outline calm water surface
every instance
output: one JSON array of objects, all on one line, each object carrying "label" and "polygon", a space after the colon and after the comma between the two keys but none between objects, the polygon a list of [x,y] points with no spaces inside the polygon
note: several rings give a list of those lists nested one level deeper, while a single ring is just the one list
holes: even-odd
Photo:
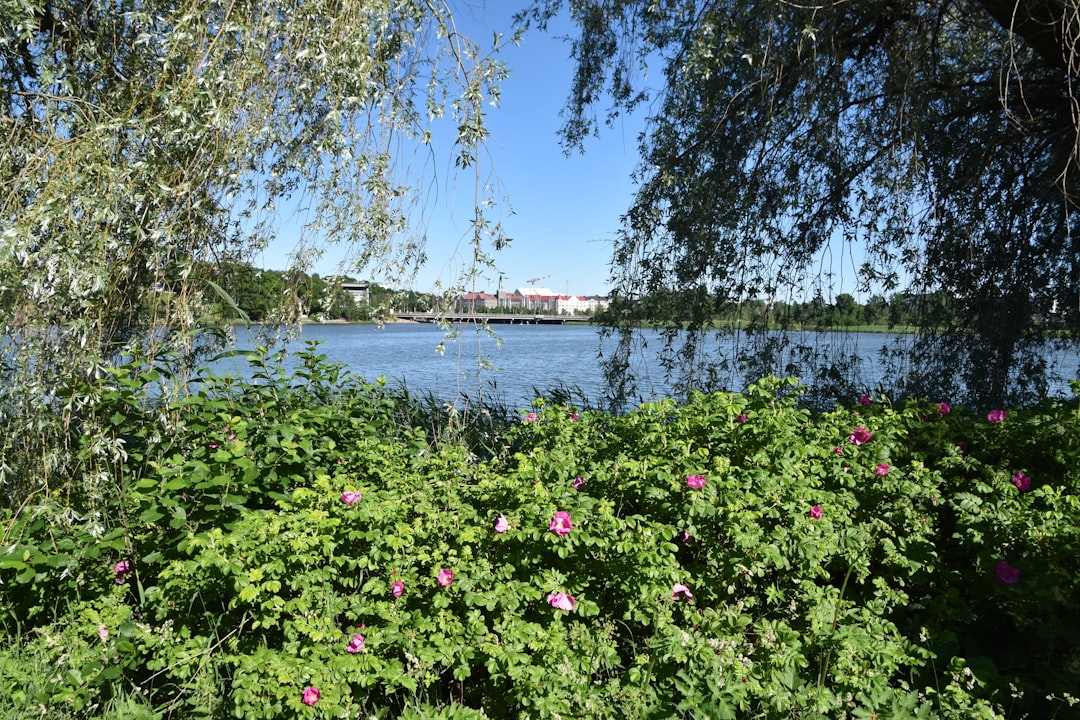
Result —
[{"label": "calm water surface", "polygon": [[[300,338],[287,346],[290,353],[303,349],[305,342],[319,341],[318,351],[370,382],[381,376],[394,385],[452,400],[463,395],[501,401],[515,407],[527,407],[540,391],[562,385],[579,389],[591,400],[601,396],[604,384],[598,358],[601,347],[598,328],[578,325],[496,325],[493,335],[472,326],[459,326],[457,339],[446,340],[446,332],[434,325],[418,323],[397,323],[384,326],[335,324],[303,326]],[[224,358],[210,366],[216,372],[232,372],[246,376],[243,358]],[[642,383],[644,396],[658,397],[666,394],[667,386],[646,377]],[[237,349],[252,350],[258,343],[243,327],[237,327]],[[286,360],[286,367],[296,367],[296,358]]]},{"label": "calm water surface", "polygon": [[[437,349],[447,333],[432,324],[397,323],[384,326],[332,324],[303,326],[300,338],[289,345],[290,353],[303,348],[306,341],[319,341],[319,352],[370,382],[382,375],[394,385],[403,385],[415,392],[429,392],[441,398],[480,397],[518,407],[527,407],[538,393],[561,386],[580,390],[584,397],[594,401],[603,397],[605,384],[599,362],[601,353],[615,346],[614,339],[601,344],[599,328],[580,325],[494,325],[494,336],[473,326],[459,326],[459,339],[445,342],[442,354]],[[648,400],[672,395],[656,357],[662,343],[657,333],[644,333],[646,343],[635,358],[634,371],[638,379],[638,400]],[[880,370],[875,371],[873,356],[888,336],[852,333],[844,338],[844,352],[866,358],[861,367],[869,387],[880,378]],[[214,363],[213,371],[246,374],[243,360],[231,357]],[[237,348],[244,350],[253,349],[257,343],[243,327],[237,329]],[[290,357],[285,366],[294,368],[296,360]]]},{"label": "calm water surface", "polygon": [[[580,397],[599,405],[606,389],[600,365],[600,354],[616,347],[613,338],[601,342],[599,328],[582,325],[495,325],[493,335],[473,325],[459,326],[459,339],[445,342],[442,354],[437,349],[446,337],[445,331],[431,324],[397,323],[384,326],[335,324],[303,326],[300,338],[288,344],[290,353],[303,349],[306,341],[319,341],[319,352],[370,382],[382,375],[394,386],[403,386],[414,392],[454,401],[463,396],[520,408],[528,407],[538,394],[559,387],[575,390],[573,401],[580,403]],[[788,339],[798,344],[827,348],[832,357],[855,359],[857,365],[852,369],[864,389],[875,388],[887,372],[878,354],[884,344],[907,343],[913,336],[870,333],[821,333],[805,332]],[[638,383],[637,402],[673,395],[656,356],[663,344],[658,333],[645,332],[632,367]],[[1065,377],[1077,377],[1077,356],[1060,354],[1046,359]],[[210,365],[215,372],[249,375],[243,359],[227,357]],[[236,348],[249,351],[258,344],[247,329],[238,326]],[[1067,383],[1059,382],[1050,387],[1052,396],[1071,396]],[[731,389],[742,390],[742,378],[731,380]],[[290,369],[298,364],[291,354],[284,365]]]}]

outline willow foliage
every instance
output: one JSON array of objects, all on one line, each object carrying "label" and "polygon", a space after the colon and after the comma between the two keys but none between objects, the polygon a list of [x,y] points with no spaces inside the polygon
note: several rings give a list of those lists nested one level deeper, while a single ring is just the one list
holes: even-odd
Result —
[{"label": "willow foliage", "polygon": [[[328,242],[351,249],[352,270],[402,281],[425,260],[422,215],[424,176],[441,171],[432,146],[433,131],[449,133],[456,153],[446,168],[477,173],[485,136],[483,108],[498,101],[498,84],[506,76],[495,45],[486,51],[457,32],[449,6],[438,0],[78,0],[1,0],[0,5],[0,234],[0,305],[2,312],[0,420],[5,430],[0,496],[67,484],[71,477],[69,446],[87,435],[98,379],[108,375],[118,359],[134,358],[175,371],[206,347],[205,320],[228,297],[214,280],[215,262],[249,260],[272,239],[286,209],[298,208],[305,235],[294,259],[300,270]],[[488,250],[501,242],[500,230],[482,214],[492,201],[478,181],[472,265],[489,262]],[[288,318],[299,310],[285,293],[280,317]],[[100,456],[121,458],[126,450],[115,444]]]},{"label": "willow foliage", "polygon": [[[1080,286],[1080,248],[1073,232],[1077,195],[1077,4],[979,0],[756,2],[742,0],[536,0],[519,20],[542,27],[567,8],[579,31],[571,43],[577,70],[564,114],[563,140],[572,151],[600,129],[606,96],[609,120],[628,110],[648,113],[637,192],[615,244],[612,280],[622,301],[613,323],[623,330],[623,351],[609,359],[614,379],[624,379],[635,325],[644,318],[673,322],[666,350],[669,369],[687,385],[729,384],[740,373],[797,372],[829,394],[850,394],[856,385],[853,358],[832,344],[816,347],[806,337],[765,331],[786,324],[773,308],[814,295],[829,299],[853,287],[876,295],[902,292],[921,312],[921,334],[882,349],[894,362],[890,391],[923,393],[981,404],[1028,403],[1047,390],[1046,337],[1075,337]],[[750,300],[763,305],[748,333],[721,337],[718,355],[703,330],[722,308],[745,307]]]}]

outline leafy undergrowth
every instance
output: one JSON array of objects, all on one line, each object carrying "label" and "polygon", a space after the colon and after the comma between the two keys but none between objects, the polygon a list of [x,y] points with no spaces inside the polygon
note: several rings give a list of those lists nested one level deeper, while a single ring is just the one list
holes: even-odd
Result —
[{"label": "leafy undergrowth", "polygon": [[1080,687],[1080,517],[1076,402],[978,416],[936,401],[897,405],[879,397],[823,414],[801,409],[794,381],[764,380],[742,394],[695,395],[688,403],[659,402],[621,416],[537,402],[531,412],[501,429],[482,411],[468,419],[396,396],[353,377],[311,352],[295,377],[267,371],[250,385],[210,378],[201,393],[166,410],[143,410],[144,377],[118,373],[108,403],[85,421],[107,427],[126,449],[108,467],[110,512],[88,521],[61,495],[34,499],[6,513],[0,569],[3,645],[0,649],[0,693],[14,702],[3,717],[294,718],[368,717],[445,718],[909,718],[1078,717],[1070,690]]}]

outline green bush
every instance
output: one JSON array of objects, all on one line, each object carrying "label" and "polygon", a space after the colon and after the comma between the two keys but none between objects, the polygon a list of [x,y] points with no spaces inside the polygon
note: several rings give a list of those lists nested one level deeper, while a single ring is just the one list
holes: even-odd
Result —
[{"label": "green bush", "polygon": [[496,433],[453,417],[423,417],[420,404],[348,375],[309,348],[300,371],[290,377],[263,364],[252,384],[209,378],[203,391],[165,411],[149,414],[118,395],[111,417],[139,460],[115,469],[119,490],[112,524],[96,532],[54,520],[63,509],[56,497],[7,514],[1,570],[5,643],[0,653],[0,689],[23,716],[537,718],[768,717],[1077,717],[1070,690],[1080,686],[1078,446],[1076,402],[1012,411],[1000,422],[923,401],[893,407],[885,398],[819,415],[799,407],[795,381],[763,380],[743,394],[696,394],[688,403],[658,402],[620,416],[537,401],[530,413]]}]

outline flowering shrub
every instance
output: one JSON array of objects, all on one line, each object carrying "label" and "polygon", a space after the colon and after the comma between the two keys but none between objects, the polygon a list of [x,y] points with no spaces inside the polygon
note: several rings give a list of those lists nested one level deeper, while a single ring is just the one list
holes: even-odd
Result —
[{"label": "flowering shrub", "polygon": [[1020,570],[1009,565],[1007,561],[1001,561],[995,567],[995,575],[998,582],[1004,585],[1013,585],[1019,582],[1020,578]]},{"label": "flowering shrub", "polygon": [[848,437],[849,442],[857,446],[865,444],[873,438],[871,434],[865,427],[856,427],[850,434]]},{"label": "flowering shrub", "polygon": [[[185,403],[186,420],[151,445],[151,419],[117,420],[117,433],[147,439],[139,466],[126,466],[115,525],[95,534],[60,535],[45,510],[9,516],[0,568],[4,645],[0,652],[0,690],[25,717],[46,706],[60,716],[232,717],[802,717],[1067,717],[1080,679],[1075,599],[1080,593],[1080,444],[1077,402],[1009,412],[1007,423],[925,401],[896,406],[884,399],[816,415],[799,406],[788,381],[764,380],[744,394],[694,395],[688,403],[656,402],[619,417],[537,402],[530,422],[511,422],[483,454],[452,436],[432,437],[368,387],[352,388],[338,379],[336,392],[290,394],[286,382],[265,383]],[[1018,493],[1017,474],[1039,479]],[[321,365],[308,366],[306,382],[318,381]]]},{"label": "flowering shrub", "polygon": [[707,481],[705,476],[701,475],[686,475],[686,484],[692,489],[698,490],[704,488]]},{"label": "flowering shrub", "polygon": [[549,523],[549,530],[560,537],[569,534],[572,528],[572,521],[570,513],[565,511],[559,511],[554,515]]},{"label": "flowering shrub", "polygon": [[1023,472],[1019,472],[1011,477],[1011,481],[1016,488],[1021,492],[1026,492],[1031,489],[1031,478]]},{"label": "flowering shrub", "polygon": [[551,592],[547,599],[548,604],[556,608],[567,611],[573,611],[576,603],[575,599],[571,596],[565,593],[559,592]]}]

